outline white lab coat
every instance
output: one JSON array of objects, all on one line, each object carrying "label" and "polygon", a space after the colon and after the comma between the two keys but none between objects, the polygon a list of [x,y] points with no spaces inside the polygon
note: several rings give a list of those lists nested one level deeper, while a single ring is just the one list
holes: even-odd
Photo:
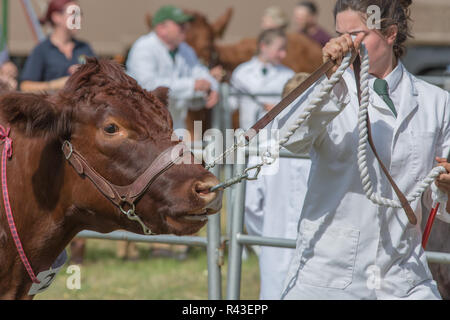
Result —
[{"label": "white lab coat", "polygon": [[133,45],[130,51],[126,64],[128,74],[132,77],[146,90],[153,90],[161,86],[169,87],[169,109],[173,119],[174,129],[181,128],[185,128],[185,121],[188,109],[197,110],[203,108],[205,104],[205,93],[193,91],[196,79],[206,79],[210,81],[212,85],[212,90],[218,91],[218,84],[210,74],[208,69],[200,63],[194,51],[189,45],[184,42],[180,44],[174,62],[167,47],[159,38],[154,31],[139,38]]},{"label": "white lab coat", "polygon": [[[358,137],[357,123],[358,105],[354,76],[350,68],[334,89],[332,95],[323,103],[291,138],[287,147],[294,152],[310,151],[312,162],[307,192],[299,224],[296,252],[289,269],[282,298],[291,299],[435,299],[440,297],[435,283],[432,279],[421,244],[422,233],[420,227],[422,216],[421,199],[412,202],[411,206],[420,222],[415,226],[410,224],[403,210],[377,206],[367,199],[363,191],[356,160]],[[450,148],[450,100],[449,93],[416,78],[404,69],[400,62],[396,69],[388,76],[390,84],[390,95],[397,109],[398,117],[394,117],[385,102],[371,89],[369,113],[374,143],[381,158],[399,187],[407,195],[415,185],[429,173],[435,163],[435,156],[446,157]],[[385,197],[396,198],[394,193],[369,147],[367,157],[370,177],[375,191]],[[290,112],[279,121],[282,136],[307,103],[307,97],[321,86],[319,82],[293,103]],[[374,79],[369,82],[372,89]]]},{"label": "white lab coat", "polygon": [[[258,180],[247,182],[245,208],[245,219],[246,229],[249,234],[269,237],[290,238],[295,239],[297,234],[296,230],[306,189],[306,184],[310,165],[310,161],[306,159],[291,159],[281,158],[270,166],[263,168]],[[254,57],[249,61],[240,65],[233,73],[231,82],[233,86],[251,94],[262,93],[276,93],[278,96],[256,98],[262,103],[279,103],[285,83],[295,74],[292,70],[282,65],[266,65],[267,71],[266,76],[261,72],[264,66],[258,58]],[[283,289],[283,282],[291,260],[295,251],[291,249],[287,249],[263,246],[260,251],[259,260],[261,284],[260,299],[279,299]],[[265,110],[253,100],[247,97],[236,97],[230,101],[235,108],[239,107],[240,115],[240,126],[245,129],[251,127],[259,118],[265,114]],[[249,157],[249,166],[261,162],[260,157],[253,156]],[[262,132],[258,138],[260,143],[266,146],[265,139],[261,139]]]},{"label": "white lab coat", "polygon": [[[257,102],[251,98],[246,96],[232,96],[229,100],[229,107],[233,110],[239,109],[240,127],[245,130],[249,129],[254,123],[266,113],[261,104],[265,103],[272,104],[279,102],[285,84],[295,73],[290,68],[280,65],[264,64],[255,56],[250,60],[239,65],[234,71],[231,78],[231,92],[236,93],[242,92],[251,94],[266,93],[276,93],[280,96],[271,96],[257,97]],[[265,65],[267,71],[266,76],[261,72]]]},{"label": "white lab coat", "polygon": [[[245,221],[246,229],[249,234],[268,237],[296,239],[297,235],[297,227],[306,191],[310,165],[310,159],[296,159],[278,158],[277,162],[268,167],[263,167],[258,180],[247,182],[245,209]],[[269,300],[279,299],[283,290],[283,284],[290,263],[295,253],[295,249],[262,246],[259,255],[260,277],[261,281],[260,292],[260,299]],[[260,160],[257,156],[252,158],[250,165]]]}]

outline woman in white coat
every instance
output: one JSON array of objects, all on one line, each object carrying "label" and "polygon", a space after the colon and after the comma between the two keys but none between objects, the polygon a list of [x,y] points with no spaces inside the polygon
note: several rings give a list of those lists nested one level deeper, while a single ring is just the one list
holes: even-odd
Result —
[{"label": "woman in white coat", "polygon": [[[295,238],[297,225],[303,201],[310,163],[308,159],[280,159],[271,166],[263,168],[259,180],[247,182],[245,208],[245,224],[248,234],[262,236]],[[258,101],[247,97],[241,97],[230,101],[239,107],[241,127],[248,130],[271,107],[280,100],[284,85],[293,77],[294,72],[280,63],[286,53],[286,38],[282,29],[270,29],[262,32],[259,38],[259,52],[254,58],[238,67],[233,74],[231,81],[234,87],[251,94],[262,93],[278,94],[272,97],[257,97]],[[284,278],[295,250],[269,247],[261,247],[259,259],[261,286],[260,293],[260,299],[278,299],[282,293]],[[260,161],[260,157],[253,156],[249,157],[249,166]],[[262,145],[266,144],[259,139]]]},{"label": "woman in white coat", "polygon": [[[288,80],[294,75],[294,71],[280,63],[286,55],[286,46],[287,44],[285,32],[279,28],[277,29],[269,29],[262,31],[258,38],[258,53],[250,60],[241,64],[234,70],[230,80],[232,92],[236,94],[243,94],[244,95],[232,96],[229,100],[229,107],[234,110],[239,108],[239,124],[242,129],[247,130],[261,117],[277,103],[280,99],[283,87]],[[251,96],[257,94],[276,94],[273,96]]]},{"label": "woman in white coat", "polygon": [[[430,273],[421,243],[420,222],[423,216],[421,201],[431,206],[425,196],[410,203],[418,221],[417,225],[411,225],[402,209],[389,208],[373,204],[364,194],[357,164],[357,150],[358,136],[357,119],[359,106],[353,70],[348,69],[324,102],[318,106],[290,139],[287,148],[294,152],[310,152],[312,163],[306,196],[299,224],[296,253],[290,265],[282,298],[287,299],[439,299],[440,295]],[[344,55],[363,42],[367,49],[370,61],[370,104],[368,110],[375,147],[400,189],[407,194],[429,173],[437,161],[449,171],[450,165],[442,161],[450,151],[450,100],[449,93],[416,78],[407,71],[399,60],[404,52],[403,42],[409,37],[409,0],[338,0],[335,7],[336,30],[341,36],[330,41],[323,49],[324,60],[332,59],[340,63]],[[372,152],[368,150],[367,159],[370,179],[376,192],[384,197],[397,199]],[[294,102],[288,114],[279,120],[282,138],[308,103],[308,97],[319,89],[323,79]],[[377,5],[381,15],[380,29],[369,29],[367,11],[370,5]],[[450,174],[442,174],[436,181],[437,187],[448,194]],[[446,203],[441,203],[442,215],[448,215]],[[351,36],[357,36],[353,43]]]}]

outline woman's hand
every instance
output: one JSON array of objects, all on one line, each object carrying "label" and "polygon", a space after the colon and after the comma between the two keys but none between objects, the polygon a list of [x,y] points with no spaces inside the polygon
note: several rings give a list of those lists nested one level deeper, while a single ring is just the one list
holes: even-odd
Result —
[{"label": "woman's hand", "polygon": [[[436,157],[436,161],[438,162],[438,165],[443,166],[447,171],[447,173],[442,174],[438,177],[436,178],[435,183],[437,187],[448,195],[450,200],[450,163],[447,162],[447,159],[443,158]],[[450,215],[450,201],[447,201],[447,205],[446,210]]]},{"label": "woman's hand", "polygon": [[206,109],[210,109],[214,107],[219,101],[219,95],[217,91],[212,90],[208,95],[207,99],[206,100],[206,106],[205,104]]},{"label": "woman's hand", "polygon": [[[437,177],[435,181],[436,186],[442,191],[448,193],[446,194],[450,194],[450,173],[444,173]],[[447,162],[447,159],[443,158],[436,157],[436,161],[438,162],[438,165],[442,166],[448,171],[446,172],[450,172],[450,163]]]},{"label": "woman's hand", "polygon": [[68,68],[68,71],[69,75],[73,75],[78,69],[81,65],[80,64],[76,64],[71,66]]},{"label": "woman's hand", "polygon": [[269,103],[265,103],[263,104],[264,108],[265,111],[269,111],[273,109],[276,105],[277,104],[271,103],[273,104]]},{"label": "woman's hand", "polygon": [[360,45],[364,38],[365,34],[361,32],[356,37],[354,42],[349,34],[345,34],[336,38],[331,39],[325,46],[322,50],[323,56],[323,61],[326,62],[331,59],[337,63],[331,70],[327,72],[327,77],[330,78],[336,71],[342,62],[343,59],[347,53],[353,50],[359,50]]}]

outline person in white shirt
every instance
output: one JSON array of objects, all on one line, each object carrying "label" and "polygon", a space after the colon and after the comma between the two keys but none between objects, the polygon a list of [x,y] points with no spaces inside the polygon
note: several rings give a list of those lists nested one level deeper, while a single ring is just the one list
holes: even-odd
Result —
[{"label": "person in white shirt", "polygon": [[[279,101],[285,83],[294,75],[294,71],[287,67],[281,64],[281,60],[286,56],[287,44],[285,32],[280,28],[275,29],[269,29],[262,31],[258,38],[258,52],[252,59],[240,65],[233,71],[230,82],[232,93],[244,95],[232,96],[229,101],[229,106],[233,109],[239,109],[239,124],[242,129],[246,130],[250,127]],[[258,94],[276,94],[273,96],[268,96],[254,97]]]},{"label": "person in white shirt", "polygon": [[192,17],[186,14],[181,9],[168,5],[162,7],[155,13],[152,23],[154,30],[148,34],[141,37],[132,45],[126,64],[127,71],[145,90],[153,90],[161,85],[169,88],[169,109],[173,119],[174,129],[185,128],[185,121],[188,109],[197,110],[204,107],[211,108],[217,104],[219,98],[218,93],[218,85],[216,81],[210,74],[208,69],[200,63],[193,49],[184,41],[188,24]]},{"label": "person in white shirt", "polygon": [[[297,225],[302,204],[302,196],[306,193],[305,189],[310,163],[308,159],[278,159],[272,166],[263,168],[257,181],[248,181],[246,187],[245,214],[245,222],[247,233],[258,236],[295,238]],[[270,29],[262,32],[259,38],[259,50],[257,55],[249,61],[240,65],[234,72],[231,79],[232,88],[234,92],[252,94],[276,94],[271,97],[256,97],[240,96],[230,100],[235,107],[239,107],[240,121],[240,126],[246,130],[250,127],[279,101],[285,85],[295,74],[292,70],[280,64],[286,53],[286,40],[284,32],[280,29]],[[272,248],[262,246],[259,251],[259,259],[261,286],[260,293],[260,299],[279,299],[283,288],[283,281],[293,254],[293,249]],[[261,161],[259,156],[249,156],[249,166]],[[259,139],[263,146],[266,144]]]},{"label": "person in white shirt", "polygon": [[[304,159],[279,158],[270,166],[263,167],[258,181],[248,181],[245,207],[246,211],[245,222],[249,234],[267,237],[297,239],[297,226],[307,188],[307,182],[311,163],[306,154]],[[259,254],[259,262],[261,283],[260,288],[260,300],[272,300],[279,299],[284,288],[283,283],[291,261],[295,253],[295,249],[261,246]],[[282,96],[286,96],[310,75],[306,73],[297,73],[285,84]]]},{"label": "person in white shirt", "polygon": [[[436,284],[431,275],[421,243],[422,233],[420,226],[423,214],[421,203],[431,208],[431,202],[424,196],[410,203],[418,221],[416,225],[411,224],[403,210],[376,205],[366,198],[357,164],[358,118],[359,105],[353,71],[349,68],[327,98],[316,108],[290,139],[286,147],[293,152],[309,152],[312,161],[307,192],[298,228],[297,248],[286,278],[282,299],[441,299]],[[450,148],[450,96],[448,92],[418,79],[409,73],[400,61],[409,32],[409,0],[337,0],[334,12],[338,37],[330,41],[323,49],[324,61],[331,59],[340,64],[344,55],[363,42],[368,52],[370,63],[370,104],[368,110],[374,143],[383,162],[401,190],[407,194],[426,176],[437,162],[449,172],[450,166],[443,158],[448,155]],[[282,138],[308,104],[308,99],[320,90],[323,78],[291,104],[289,112],[278,121]],[[397,199],[372,152],[368,150],[366,158],[374,191],[384,197]],[[378,4],[381,10],[381,29],[370,29],[366,23],[368,6]],[[439,175],[435,182],[438,188],[448,194],[450,177],[448,173]],[[443,216],[448,214],[450,205],[441,202]],[[331,76],[337,67],[326,75]],[[353,42],[351,36],[357,36]]]}]

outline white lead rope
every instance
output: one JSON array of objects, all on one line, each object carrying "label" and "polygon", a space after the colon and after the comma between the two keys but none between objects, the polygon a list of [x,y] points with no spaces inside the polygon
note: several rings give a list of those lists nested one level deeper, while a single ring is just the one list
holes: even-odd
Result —
[{"label": "white lead rope", "polygon": [[[366,153],[368,141],[367,116],[369,103],[369,58],[365,47],[362,43],[361,48],[362,59],[360,76],[361,80],[361,103],[358,116],[358,123],[359,137],[358,152],[357,156],[358,160],[358,167],[362,184],[367,198],[376,204],[388,207],[397,208],[402,208],[400,201],[385,198],[373,192],[373,188],[368,171]],[[429,174],[424,178],[406,198],[409,203],[420,197],[436,178],[441,174],[447,172],[445,168],[441,166],[437,166],[431,170]]]},{"label": "white lead rope", "polygon": [[[360,52],[362,57],[361,72],[360,71],[361,85],[361,103],[358,115],[358,122],[359,138],[357,159],[362,185],[367,198],[375,204],[387,207],[398,208],[402,207],[400,201],[385,198],[373,192],[373,189],[368,170],[366,153],[368,141],[367,117],[369,102],[369,58],[365,46],[361,44]],[[332,90],[342,77],[346,69],[350,66],[351,60],[351,52],[344,57],[341,64],[337,70],[330,78],[325,80],[321,88],[316,94],[311,97],[307,106],[287,132],[277,145],[275,152],[265,153],[262,157],[262,162],[250,168],[258,171],[252,179],[257,179],[257,174],[263,165],[273,163],[281,148],[287,144],[290,138],[310,116],[313,111],[318,108],[325,98],[329,96]],[[406,198],[408,202],[412,202],[416,199],[420,197],[439,175],[447,172],[445,168],[441,166],[437,166],[431,170],[424,180],[417,184],[415,188]],[[216,163],[224,157],[235,151],[239,147],[244,147],[249,143],[243,143],[244,139],[240,139],[240,143],[234,145],[226,150],[223,154],[216,158],[211,163],[207,165],[208,169],[214,167]]]}]

